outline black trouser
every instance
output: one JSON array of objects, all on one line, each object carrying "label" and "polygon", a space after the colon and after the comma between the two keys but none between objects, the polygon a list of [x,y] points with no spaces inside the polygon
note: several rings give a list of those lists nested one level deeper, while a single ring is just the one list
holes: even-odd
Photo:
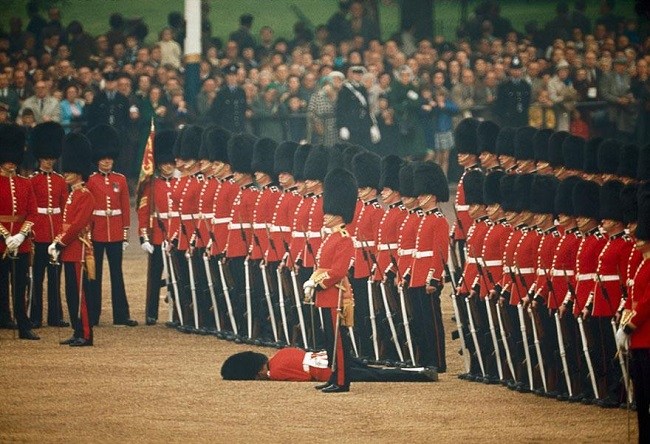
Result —
[{"label": "black trouser", "polygon": [[[354,320],[354,327],[356,339],[358,346],[359,357],[375,359],[372,334],[372,325],[370,317],[370,312],[368,296],[367,278],[354,278],[350,279],[355,301]],[[352,268],[350,276],[353,276],[354,272]],[[380,339],[376,338],[377,342]]]},{"label": "black trouser", "polygon": [[[474,296],[470,304],[475,304],[475,312],[478,313],[478,320],[477,333],[479,340],[486,373],[487,377],[491,379],[498,379],[499,377],[497,362],[497,350],[495,350],[490,321],[488,317],[488,308],[484,299],[482,301],[479,296]],[[494,332],[498,340],[498,319],[491,303],[490,305],[492,324],[495,330]],[[502,363],[501,361],[503,371],[503,360]],[[499,355],[498,359],[502,358]]]},{"label": "black trouser", "polygon": [[[401,350],[406,341],[401,334],[400,324],[402,323],[401,318],[401,310],[398,299],[398,291],[394,283],[394,274],[389,273],[385,282],[374,282],[374,288],[377,292],[379,297],[374,299],[381,301],[378,308],[376,307],[379,336],[383,341],[380,345],[380,358],[392,361],[399,361],[399,356],[396,349],[395,343],[392,338],[393,337],[388,318],[388,314],[382,292],[382,286],[386,296],[386,300],[392,321],[395,327],[396,339]],[[409,358],[402,351],[405,360]]]},{"label": "black trouser", "polygon": [[[303,295],[299,294],[303,286],[297,273],[295,277],[298,294],[295,294],[294,289],[292,271],[286,267],[282,270],[283,278],[283,283],[285,302],[285,308],[287,316],[287,322],[291,340],[290,344],[297,347],[301,347],[305,349],[309,348],[309,344],[303,344],[301,328],[298,315],[298,310],[303,310],[302,305]],[[307,321],[305,318],[305,328],[307,336]],[[304,319],[304,310],[303,317]]]},{"label": "black trouser", "polygon": [[92,322],[90,322],[86,297],[89,286],[89,282],[83,264],[78,262],[64,262],[65,274],[65,291],[69,314],[74,333],[74,338],[82,338],[91,341],[93,340]]},{"label": "black trouser", "polygon": [[[518,383],[526,383],[530,388],[526,369],[525,356],[523,345],[523,339],[520,322],[518,306],[509,304],[510,294],[506,292],[504,296],[506,300],[503,306],[506,309],[502,312],[506,313],[509,325],[506,329],[509,333],[507,338],[514,369],[516,374],[515,378]],[[526,316],[524,312],[524,321]]]},{"label": "black trouser", "polygon": [[[320,323],[320,312],[326,311],[317,308],[313,305],[302,304],[304,321],[306,325],[308,342],[307,348],[318,350],[324,348],[324,337],[323,339],[325,325]],[[313,273],[313,267],[303,267],[299,269],[298,276],[298,290],[300,293],[300,299],[303,300],[304,296],[302,285],[310,278]]]},{"label": "black trouser", "polygon": [[88,296],[89,314],[92,325],[98,325],[102,307],[102,286],[103,264],[104,253],[106,253],[109,267],[111,286],[111,294],[113,317],[113,323],[123,323],[130,318],[129,307],[126,294],[122,269],[123,247],[121,242],[103,242],[93,241],[94,253],[96,265],[96,280],[91,283],[91,290]]},{"label": "black trouser", "polygon": [[[194,274],[195,295],[197,308],[199,328],[203,328],[211,330],[215,330],[215,325],[214,316],[211,312],[211,298],[207,283],[207,275],[206,266],[204,260],[203,261],[205,248],[197,248],[192,253],[192,270]],[[191,303],[194,303],[193,298]]]},{"label": "black trouser", "polygon": [[630,374],[633,382],[638,422],[639,438],[638,443],[646,443],[650,442],[650,349],[631,349],[630,354]]},{"label": "black trouser", "polygon": [[247,322],[245,284],[245,274],[244,265],[245,257],[235,257],[229,258],[226,264],[229,268],[233,281],[233,286],[230,293],[233,310],[238,329],[239,335],[243,337],[248,337],[253,333],[248,331]]},{"label": "black trouser", "polygon": [[19,253],[14,256],[8,255],[0,260],[0,322],[5,324],[11,321],[11,316],[9,308],[9,286],[11,282],[12,294],[13,314],[18,326],[19,332],[25,332],[31,329],[31,324],[26,315],[26,305],[25,294],[28,281],[28,271],[29,253]]},{"label": "black trouser", "polygon": [[[469,314],[467,308],[467,294],[458,294],[456,300],[459,313],[462,330],[458,333],[463,335],[466,347],[470,355],[470,368],[469,373],[474,376],[483,376],[480,367],[476,347],[470,329]],[[477,328],[478,319],[474,314],[476,311],[476,307],[471,308],[475,328]],[[475,304],[474,300],[475,298],[469,300],[470,305]],[[477,330],[477,339],[479,338],[478,329]],[[481,347],[481,343],[479,340],[479,347]],[[483,349],[480,350],[483,354]],[[481,359],[483,356],[481,353]]]},{"label": "black trouser", "polygon": [[398,368],[379,368],[370,366],[355,358],[351,357],[347,360],[350,362],[349,367],[349,380],[352,382],[432,382],[432,379],[418,371],[403,370]]},{"label": "black trouser", "polygon": [[[146,318],[157,320],[159,315],[159,301],[162,275],[163,271],[163,254],[160,245],[153,245],[154,249],[153,253],[148,255],[147,279],[146,292]],[[169,301],[169,303],[173,303],[173,301]]]},{"label": "black trouser", "polygon": [[[324,336],[325,344],[328,355],[332,357],[329,361],[329,365],[333,372],[328,382],[340,386],[346,387],[350,385],[350,373],[351,351],[352,347],[349,332],[349,328],[339,324],[337,337],[335,342],[335,329],[337,324],[336,319],[338,312],[337,308],[323,308]],[[337,364],[333,367],[334,362]]]},{"label": "black trouser", "polygon": [[593,317],[592,322],[594,326],[593,333],[594,340],[592,348],[593,352],[592,355],[594,362],[594,370],[598,378],[600,398],[607,398],[612,401],[618,402],[622,400],[621,395],[621,389],[622,371],[618,360],[615,356],[617,351],[614,334],[611,322],[612,317]]},{"label": "black trouser", "polygon": [[414,341],[417,346],[419,353],[419,357],[418,364],[423,366],[432,367],[436,367],[441,372],[446,370],[445,342],[440,303],[439,290],[435,290],[433,294],[427,294],[424,285],[423,287],[409,288],[409,292],[413,305],[413,328]]},{"label": "black trouser", "polygon": [[50,243],[34,242],[34,254],[32,270],[32,296],[30,316],[30,321],[35,325],[42,325],[43,301],[43,283],[46,270],[48,279],[47,292],[48,309],[47,324],[51,326],[58,326],[63,318],[62,306],[60,295],[60,289],[61,267],[50,264],[50,259],[47,249]]},{"label": "black trouser", "polygon": [[[254,325],[254,337],[260,339],[267,341],[273,339],[273,334],[270,321],[270,316],[268,308],[266,291],[262,275],[263,271],[260,267],[261,263],[261,259],[249,260],[251,281],[251,302],[253,311]],[[269,280],[269,296],[272,301],[272,282]],[[267,272],[267,281],[269,276]]]}]

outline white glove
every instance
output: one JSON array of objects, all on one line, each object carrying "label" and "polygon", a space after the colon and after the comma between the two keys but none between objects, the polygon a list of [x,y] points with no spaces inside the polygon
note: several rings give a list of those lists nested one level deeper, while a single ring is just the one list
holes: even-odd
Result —
[{"label": "white glove", "polygon": [[59,252],[56,247],[56,243],[54,242],[48,246],[47,250],[48,254],[52,260],[52,262],[57,262],[58,260]]},{"label": "white glove", "polygon": [[8,250],[17,250],[26,238],[24,234],[20,233],[15,234],[17,235],[10,236],[5,239],[6,245]]},{"label": "white glove", "polygon": [[154,250],[154,248],[152,244],[150,242],[146,241],[147,242],[143,242],[141,245],[142,250],[148,253],[149,254],[153,254]]},{"label": "white glove", "polygon": [[615,335],[616,344],[618,349],[622,349],[627,351],[629,347],[629,337],[621,327],[619,327]]},{"label": "white glove", "polygon": [[303,288],[306,292],[309,289],[314,289],[316,284],[315,283],[313,280],[309,279],[303,284]]},{"label": "white glove", "polygon": [[407,94],[407,98],[408,98],[411,100],[416,100],[420,97],[419,96],[415,91],[411,90],[409,90]]},{"label": "white glove", "polygon": [[166,253],[170,253],[171,249],[171,242],[170,244],[167,240],[163,240],[161,246],[161,247]]},{"label": "white glove", "polygon": [[348,128],[344,127],[341,127],[339,131],[339,135],[340,139],[345,141],[349,140],[350,136],[350,132]]},{"label": "white glove", "polygon": [[128,248],[129,244],[127,241],[123,241],[122,246],[122,250],[124,251]]},{"label": "white glove", "polygon": [[378,126],[374,125],[370,127],[370,135],[371,141],[374,145],[375,144],[379,143],[381,140],[381,134],[379,129]]},{"label": "white glove", "polygon": [[304,298],[303,302],[307,304],[311,304],[313,303],[313,299],[315,288],[315,282],[311,279],[306,281],[303,285],[304,294]]}]

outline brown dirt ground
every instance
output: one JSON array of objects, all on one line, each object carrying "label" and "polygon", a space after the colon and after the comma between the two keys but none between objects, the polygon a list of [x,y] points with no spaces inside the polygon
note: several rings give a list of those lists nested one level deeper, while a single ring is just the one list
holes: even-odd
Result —
[{"label": "brown dirt ground", "polygon": [[[574,405],[513,392],[501,387],[461,381],[455,376],[463,369],[457,341],[448,340],[448,373],[441,375],[438,383],[354,383],[350,393],[326,395],[314,390],[311,383],[255,382],[224,382],[219,377],[219,366],[228,355],[252,347],[239,345],[209,337],[182,334],[162,326],[115,327],[111,325],[110,297],[105,287],[103,320],[95,332],[95,347],[78,349],[59,346],[57,341],[69,337],[70,329],[43,328],[38,331],[42,339],[37,342],[13,340],[12,331],[0,330],[0,442],[263,442],[286,442],[307,438],[322,442],[422,442],[435,440],[439,442],[626,442],[628,434],[628,414],[622,410],[605,410],[591,406]],[[144,318],[145,259],[134,238],[125,256],[124,269],[132,316],[142,323]],[[452,329],[450,297],[445,297],[443,305],[447,336]],[[632,441],[636,440],[636,417],[633,411],[630,415]],[[161,319],[166,318],[166,305],[161,301]],[[259,349],[269,355],[273,349]]]}]

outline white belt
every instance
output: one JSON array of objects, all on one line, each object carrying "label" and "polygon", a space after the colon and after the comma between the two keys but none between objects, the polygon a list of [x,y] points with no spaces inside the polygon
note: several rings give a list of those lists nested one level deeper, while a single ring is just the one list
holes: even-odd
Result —
[{"label": "white belt", "polygon": [[476,257],[472,257],[468,256],[466,259],[466,263],[474,264],[477,263],[477,259]]},{"label": "white belt", "polygon": [[536,274],[539,276],[547,276],[548,274],[548,273],[545,269],[539,268],[536,270]]},{"label": "white belt", "polygon": [[415,249],[398,249],[398,256],[412,256],[416,251]]},{"label": "white belt", "polygon": [[95,210],[93,211],[93,215],[100,216],[117,216],[122,214],[122,210],[118,209],[113,210],[109,209],[107,210]]},{"label": "white belt", "polygon": [[40,214],[59,214],[61,213],[61,209],[57,207],[55,208],[46,208],[38,207],[37,209],[37,213]]},{"label": "white belt", "polygon": [[502,265],[502,261],[500,260],[489,260],[484,262],[484,266],[491,267],[501,266]]},{"label": "white belt", "polygon": [[468,205],[457,205],[455,206],[457,211],[468,211],[470,206]]},{"label": "white belt", "polygon": [[397,250],[399,246],[399,244],[395,243],[384,244],[380,243],[377,248],[378,248],[378,251]]},{"label": "white belt", "polygon": [[562,276],[574,276],[575,274],[574,270],[569,270],[555,269],[551,271],[551,275],[555,277]]},{"label": "white belt", "polygon": [[222,224],[231,222],[232,218],[228,217],[223,217],[225,218],[214,218],[212,219],[212,223],[216,225],[217,224]]},{"label": "white belt", "polygon": [[433,257],[433,251],[416,251],[413,253],[413,257],[417,259],[422,258]]},{"label": "white belt", "polygon": [[354,243],[354,247],[357,248],[361,248],[374,247],[375,245],[375,241],[356,241],[355,239]]},{"label": "white belt", "polygon": [[253,228],[256,229],[265,229],[267,228],[267,224],[265,223],[253,223]]},{"label": "white belt", "polygon": [[321,233],[319,231],[315,231],[301,232],[294,231],[293,233],[292,231],[292,237],[295,238],[317,238],[321,237]]},{"label": "white belt", "polygon": [[579,281],[594,280],[596,277],[596,273],[589,273],[585,274],[578,274],[577,276],[577,280]]},{"label": "white belt", "polygon": [[333,232],[331,228],[324,227],[321,229],[321,233],[324,235],[328,234],[332,234],[332,232]]},{"label": "white belt", "polygon": [[201,213],[196,213],[198,214],[181,214],[180,216],[181,220],[189,220],[200,219]]},{"label": "white belt", "polygon": [[252,228],[252,224],[248,223],[229,223],[228,229],[248,229]]},{"label": "white belt", "polygon": [[283,232],[287,233],[292,231],[291,230],[290,227],[286,226],[278,226],[274,225],[269,228],[270,233],[271,232]]},{"label": "white belt", "polygon": [[536,270],[534,269],[536,268],[519,268],[514,270],[517,271],[521,274],[534,274]]},{"label": "white belt", "polygon": [[214,213],[199,213],[195,215],[195,216],[200,219],[212,219],[214,215]]},{"label": "white belt", "polygon": [[510,266],[503,266],[503,269],[504,273],[510,273],[512,270]]},{"label": "white belt", "polygon": [[179,217],[179,212],[169,211],[171,212],[161,213],[157,216],[161,219],[168,219],[176,217]]},{"label": "white belt", "polygon": [[621,279],[620,278],[619,275],[600,275],[600,281],[605,282],[613,281],[617,281]]}]

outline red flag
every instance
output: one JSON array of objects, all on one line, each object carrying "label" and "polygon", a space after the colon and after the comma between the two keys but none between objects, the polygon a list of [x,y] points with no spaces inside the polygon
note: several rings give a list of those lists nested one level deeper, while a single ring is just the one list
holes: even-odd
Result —
[{"label": "red flag", "polygon": [[154,147],[155,125],[152,117],[150,132],[144,150],[139,177],[136,196],[136,209],[139,208],[141,198],[146,184],[149,183],[154,173]]}]

